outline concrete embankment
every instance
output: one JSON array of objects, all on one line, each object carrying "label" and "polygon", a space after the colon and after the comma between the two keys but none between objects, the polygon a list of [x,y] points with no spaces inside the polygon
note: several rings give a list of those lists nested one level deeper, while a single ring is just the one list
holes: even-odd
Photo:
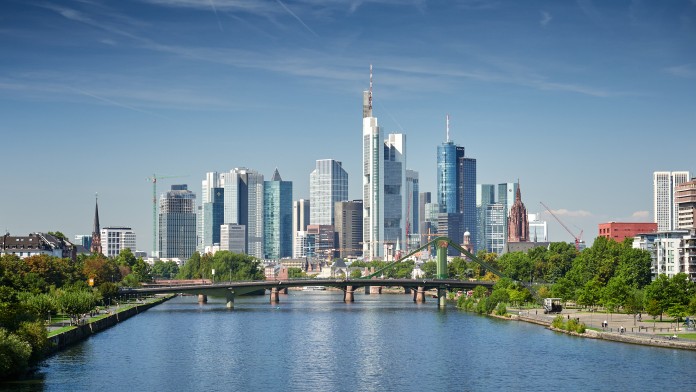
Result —
[{"label": "concrete embankment", "polygon": [[52,336],[48,338],[50,346],[49,355],[53,354],[64,349],[69,346],[86,339],[90,336],[113,326],[133,316],[143,312],[154,306],[161,304],[174,296],[166,296],[154,300],[150,302],[135,305],[112,314],[98,320],[91,321],[86,324],[80,325],[73,329]]},{"label": "concrete embankment", "polygon": [[513,315],[509,320],[517,320],[536,324],[544,326],[554,331],[560,332],[574,336],[633,344],[671,348],[692,350],[696,350],[696,341],[684,339],[677,337],[676,339],[666,336],[650,334],[634,334],[598,331],[587,329],[584,334],[580,334],[551,327],[551,323],[544,320],[540,320],[536,318]]}]

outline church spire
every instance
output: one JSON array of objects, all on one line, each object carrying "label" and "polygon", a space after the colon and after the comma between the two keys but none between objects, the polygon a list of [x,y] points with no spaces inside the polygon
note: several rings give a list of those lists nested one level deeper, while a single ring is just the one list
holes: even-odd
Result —
[{"label": "church spire", "polygon": [[98,209],[98,194],[95,194],[95,211],[93,227],[92,236],[92,242],[90,247],[90,251],[95,254],[102,254],[101,240],[100,227]]}]

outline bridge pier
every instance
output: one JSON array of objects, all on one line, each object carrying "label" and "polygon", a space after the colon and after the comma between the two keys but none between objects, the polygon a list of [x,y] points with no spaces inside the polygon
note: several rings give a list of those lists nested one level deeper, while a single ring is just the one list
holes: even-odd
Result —
[{"label": "bridge pier", "polygon": [[203,294],[198,294],[198,302],[199,304],[203,304],[207,303],[207,295]]},{"label": "bridge pier", "polygon": [[346,286],[346,288],[344,292],[344,302],[346,303],[350,303],[354,302],[354,290],[353,286]]},{"label": "bridge pier", "polygon": [[228,292],[226,295],[226,307],[229,309],[234,309],[234,293],[232,292]]},{"label": "bridge pier", "polygon": [[382,286],[370,286],[370,293],[373,294],[381,294],[382,292]]},{"label": "bridge pier", "polygon": [[446,306],[446,301],[447,289],[442,287],[437,289],[438,297],[438,307],[441,308],[445,308]]},{"label": "bridge pier", "polygon": [[424,286],[420,286],[416,288],[418,289],[413,291],[413,298],[414,302],[419,303],[425,303],[425,288]]},{"label": "bridge pier", "polygon": [[279,289],[276,287],[274,287],[270,289],[270,303],[278,303],[279,301]]}]

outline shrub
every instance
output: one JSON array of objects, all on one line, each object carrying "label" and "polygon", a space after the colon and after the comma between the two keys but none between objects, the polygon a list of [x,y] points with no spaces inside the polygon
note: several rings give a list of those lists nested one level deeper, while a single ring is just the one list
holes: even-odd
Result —
[{"label": "shrub", "polygon": [[22,340],[18,335],[6,332],[8,331],[0,327],[0,380],[9,376],[23,373],[28,369],[28,365],[32,350],[30,344]]},{"label": "shrub", "polygon": [[504,316],[507,312],[507,311],[506,307],[504,303],[500,302],[496,307],[495,312],[496,315],[500,316]]},{"label": "shrub", "polygon": [[556,316],[552,322],[551,326],[558,329],[562,329],[564,330],[566,329],[566,325],[563,316],[559,315],[557,316]]}]

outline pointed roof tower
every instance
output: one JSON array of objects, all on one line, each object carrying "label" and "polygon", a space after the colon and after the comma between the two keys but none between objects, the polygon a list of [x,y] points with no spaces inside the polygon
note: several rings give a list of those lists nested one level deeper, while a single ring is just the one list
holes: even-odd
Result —
[{"label": "pointed roof tower", "polygon": [[101,240],[100,227],[98,209],[98,194],[95,194],[95,211],[93,227],[92,236],[92,242],[90,248],[90,252],[97,254],[102,254]]},{"label": "pointed roof tower", "polygon": [[274,181],[282,181],[282,179],[279,173],[278,168],[275,168],[275,170],[271,180]]}]

